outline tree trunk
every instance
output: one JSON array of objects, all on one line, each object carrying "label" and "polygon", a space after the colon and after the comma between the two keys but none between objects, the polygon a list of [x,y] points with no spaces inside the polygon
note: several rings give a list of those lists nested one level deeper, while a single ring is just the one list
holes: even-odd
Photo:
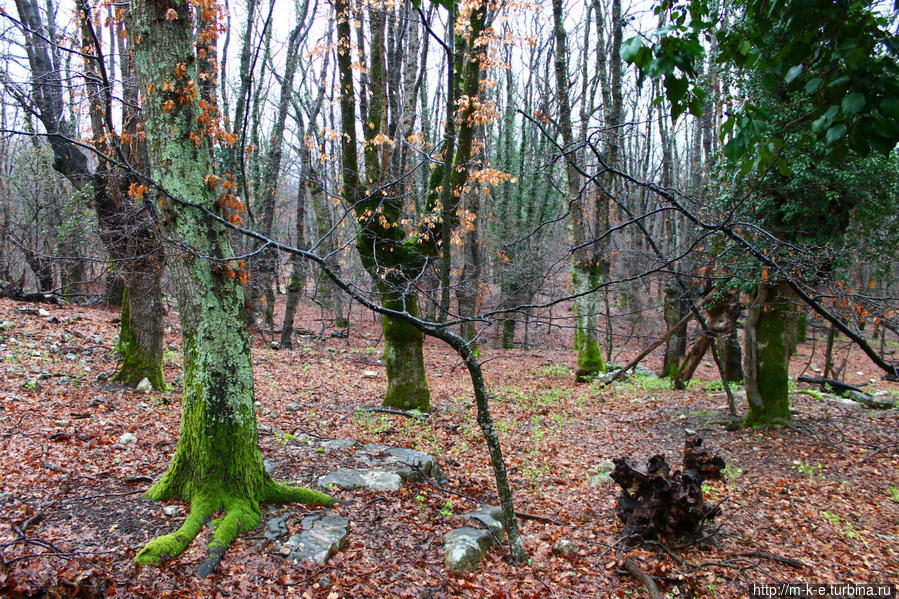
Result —
[{"label": "tree trunk", "polygon": [[[602,268],[585,248],[586,234],[586,218],[580,186],[580,176],[574,164],[575,156],[566,156],[567,198],[570,207],[569,214],[573,245],[579,249],[572,254],[572,291],[575,295],[573,311],[575,319],[574,348],[577,353],[578,367],[576,375],[577,380],[586,380],[606,370],[599,345],[596,324],[597,302],[594,290],[601,282]],[[553,0],[554,33],[556,46],[555,55],[556,92],[560,107],[559,116],[561,133],[566,150],[573,151],[574,144],[569,93],[567,36],[564,28],[562,0]]]},{"label": "tree trunk", "polygon": [[[179,498],[191,503],[190,514],[177,532],[152,539],[134,558],[142,564],[156,563],[181,553],[211,516],[223,510],[209,545],[209,558],[200,569],[201,576],[210,573],[236,536],[254,527],[260,519],[259,503],[299,501],[328,505],[333,501],[325,494],[275,483],[265,471],[258,445],[249,336],[247,329],[244,297],[240,282],[244,268],[234,260],[225,227],[210,215],[222,211],[204,180],[212,171],[205,129],[196,124],[200,113],[195,101],[164,105],[170,96],[196,99],[196,69],[189,7],[181,2],[136,0],[132,4],[134,19],[135,58],[141,89],[153,90],[144,98],[145,129],[154,178],[168,194],[157,198],[165,234],[193,252],[184,252],[171,261],[171,275],[181,317],[184,354],[184,383],[181,430],[175,454],[167,472],[146,494],[150,499]],[[175,85],[175,91],[165,92],[164,84]],[[188,67],[180,76],[176,65]]]},{"label": "tree trunk", "polygon": [[[388,385],[382,405],[408,410],[415,409],[425,412],[430,410],[430,393],[425,371],[423,355],[423,332],[412,325],[389,316],[382,316],[385,345],[384,357],[388,380]],[[382,304],[385,308],[407,312],[414,317],[418,317],[417,299],[415,295],[402,296],[396,297],[396,292],[382,290],[383,295]]]},{"label": "tree trunk", "polygon": [[[683,289],[676,279],[672,279],[665,287],[664,319],[668,329],[672,328],[686,316],[690,309],[690,299],[687,290]],[[666,347],[663,366],[660,376],[674,378],[677,374],[682,360],[686,352],[687,340],[687,327],[683,327],[666,342]]]},{"label": "tree trunk", "polygon": [[[118,342],[115,349],[122,361],[119,370],[111,379],[132,387],[136,386],[146,377],[156,390],[166,389],[162,365],[163,328],[163,309],[161,293],[161,270],[156,270],[140,276],[130,275],[130,287],[125,289],[122,297],[120,330]],[[137,323],[146,323],[148,320],[158,324],[158,326],[133,326]]]},{"label": "tree trunk", "polygon": [[748,314],[744,327],[744,370],[746,394],[749,407],[747,421],[754,424],[769,423],[782,423],[790,420],[788,386],[788,368],[791,357],[797,317],[796,304],[792,290],[784,283],[769,284],[761,283],[749,307]]}]

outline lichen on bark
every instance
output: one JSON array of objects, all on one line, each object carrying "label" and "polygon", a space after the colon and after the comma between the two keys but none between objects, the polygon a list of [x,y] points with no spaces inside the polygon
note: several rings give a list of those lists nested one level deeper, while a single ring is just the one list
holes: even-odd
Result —
[{"label": "lichen on bark", "polygon": [[132,329],[132,315],[127,288],[123,294],[121,309],[121,318],[119,338],[114,351],[119,355],[122,361],[118,371],[111,380],[118,382],[130,387],[135,387],[146,377],[156,390],[165,390],[165,385],[161,355],[153,355],[139,343]]},{"label": "lichen on bark", "polygon": [[576,374],[577,380],[587,380],[605,371],[605,364],[598,341],[596,321],[597,307],[596,293],[590,291],[599,285],[598,267],[585,267],[575,264],[572,270],[572,284],[573,290],[576,295],[573,308],[575,318],[574,347],[577,353],[578,368]]},{"label": "lichen on bark", "polygon": [[134,559],[143,564],[160,562],[183,551],[208,519],[221,513],[200,574],[210,573],[235,537],[259,523],[259,503],[298,501],[328,505],[334,503],[330,496],[307,489],[293,488],[274,482],[264,469],[257,434],[249,334],[239,270],[224,226],[212,216],[223,213],[205,179],[212,171],[208,132],[198,123],[201,109],[196,99],[192,16],[188,5],[179,1],[133,0],[135,58],[141,90],[148,90],[143,103],[144,123],[154,180],[163,191],[156,197],[163,233],[178,244],[182,251],[170,261],[170,271],[181,320],[184,355],[184,381],[181,428],[175,454],[167,472],[145,495],[152,499],[179,498],[190,503],[190,514],[178,531],[150,541]]},{"label": "lichen on bark", "polygon": [[756,294],[749,306],[748,315],[744,327],[745,345],[744,366],[745,386],[749,411],[745,421],[751,425],[787,423],[790,419],[788,369],[794,346],[794,339],[798,314],[794,294],[786,284],[782,282],[771,284],[760,283]]}]

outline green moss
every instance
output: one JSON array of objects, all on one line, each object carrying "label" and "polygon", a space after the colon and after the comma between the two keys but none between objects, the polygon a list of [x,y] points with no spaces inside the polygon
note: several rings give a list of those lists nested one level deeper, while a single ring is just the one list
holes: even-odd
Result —
[{"label": "green moss", "polygon": [[[423,333],[411,324],[385,315],[382,319],[385,343],[384,357],[388,380],[388,386],[382,405],[406,410],[415,409],[424,412],[430,411],[430,395],[423,358]],[[417,302],[415,297],[384,301],[384,306],[397,310],[404,310],[413,316],[418,316]]]},{"label": "green moss", "polygon": [[782,423],[790,420],[788,367],[792,352],[795,322],[795,307],[776,286],[767,291],[767,300],[763,306],[759,308],[756,330],[756,344],[757,366],[755,376],[755,387],[760,401],[749,403],[747,422],[753,424]]},{"label": "green moss", "polygon": [[123,295],[121,310],[121,320],[119,338],[114,351],[120,355],[122,362],[118,371],[111,380],[118,382],[130,387],[136,387],[142,379],[147,378],[155,390],[165,390],[165,384],[161,356],[157,358],[139,346],[131,327],[131,318],[127,288]]},{"label": "green moss", "polygon": [[596,321],[597,305],[594,293],[586,293],[598,285],[600,281],[597,268],[575,266],[572,270],[572,287],[575,293],[580,295],[574,300],[573,312],[575,317],[574,348],[577,353],[578,368],[576,376],[578,380],[585,380],[604,372],[606,368],[598,342]]}]

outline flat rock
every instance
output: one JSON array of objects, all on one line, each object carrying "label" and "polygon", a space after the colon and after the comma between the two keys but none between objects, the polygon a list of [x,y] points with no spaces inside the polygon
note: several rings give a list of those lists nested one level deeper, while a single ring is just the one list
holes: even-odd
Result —
[{"label": "flat rock", "polygon": [[484,557],[494,542],[493,537],[489,531],[482,529],[477,529],[466,527],[447,532],[443,538],[445,553],[445,564],[447,568],[455,572],[464,573],[475,569],[479,563]]},{"label": "flat rock", "polygon": [[295,562],[313,562],[320,565],[325,563],[333,554],[344,547],[349,533],[350,524],[349,520],[341,516],[330,514],[324,510],[303,519],[303,531],[290,537],[285,545],[290,551],[287,557]]},{"label": "flat rock", "polygon": [[330,450],[343,450],[350,449],[360,444],[354,439],[346,439],[338,439],[325,441],[320,444],[323,448]]},{"label": "flat rock", "polygon": [[392,491],[399,490],[403,484],[403,479],[396,473],[379,470],[342,468],[334,472],[323,476],[318,479],[319,486],[326,489],[333,485],[345,490],[358,489],[358,488],[377,491]]},{"label": "flat rock", "polygon": [[280,516],[270,519],[266,524],[266,528],[263,534],[267,540],[274,540],[288,533],[288,529],[286,523],[286,516]]},{"label": "flat rock", "polygon": [[438,483],[446,480],[439,466],[431,455],[417,450],[402,448],[391,448],[385,451],[386,457],[382,460],[384,465],[396,464],[400,466],[393,471],[405,481],[420,482],[426,477],[434,478]]},{"label": "flat rock", "polygon": [[496,537],[502,539],[504,536],[504,529],[502,523],[502,510],[500,506],[491,506],[488,505],[479,507],[474,510],[460,514],[461,517],[476,521],[493,532]]}]

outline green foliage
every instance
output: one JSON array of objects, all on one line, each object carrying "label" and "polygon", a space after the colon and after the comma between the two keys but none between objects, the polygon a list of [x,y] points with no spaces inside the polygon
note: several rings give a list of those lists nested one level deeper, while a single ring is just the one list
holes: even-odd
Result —
[{"label": "green foliage", "polygon": [[[875,152],[888,155],[899,139],[899,68],[896,63],[899,48],[889,30],[889,21],[874,10],[876,2],[810,2],[771,0],[741,0],[735,3],[740,14],[735,26],[725,30],[714,30],[718,15],[711,14],[711,2],[700,0],[662,0],[656,7],[657,14],[666,13],[668,24],[656,32],[648,45],[639,38],[632,38],[622,46],[622,58],[640,68],[641,77],[663,78],[674,119],[688,109],[694,113],[701,96],[696,65],[703,57],[701,41],[716,36],[718,45],[717,61],[753,74],[768,94],[781,90],[801,94],[810,101],[804,107],[802,145],[811,140],[821,140],[828,148],[828,156],[835,161],[844,159],[851,150],[863,156]],[[726,150],[730,159],[742,162],[742,173],[753,169],[762,174],[773,164],[785,175],[790,167],[778,157],[784,139],[768,128],[769,112],[750,101],[731,115],[721,132],[732,137]]]},{"label": "green foliage", "polygon": [[887,494],[890,496],[890,500],[896,503],[899,503],[899,486],[892,486],[886,489]]},{"label": "green foliage", "polygon": [[390,429],[393,423],[391,418],[384,414],[378,414],[359,409],[354,412],[353,418],[355,423],[369,433],[378,436]]},{"label": "green foliage", "polygon": [[821,464],[812,464],[804,462],[800,460],[794,460],[793,464],[793,468],[800,474],[808,477],[808,480],[810,484],[817,480],[823,480],[824,478]]}]

